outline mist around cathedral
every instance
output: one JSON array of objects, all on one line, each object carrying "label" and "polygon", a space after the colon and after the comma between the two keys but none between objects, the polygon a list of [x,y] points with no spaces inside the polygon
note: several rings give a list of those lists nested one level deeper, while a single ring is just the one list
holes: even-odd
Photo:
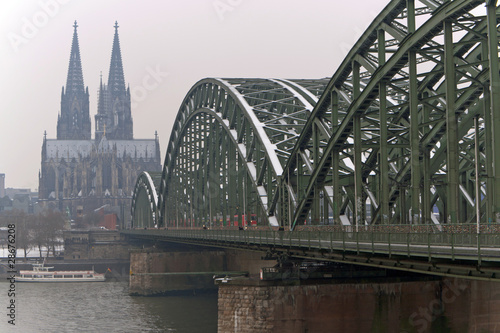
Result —
[{"label": "mist around cathedral", "polygon": [[62,230],[115,230],[130,227],[131,198],[138,175],[145,170],[156,172],[161,171],[161,157],[159,140],[156,134],[150,138],[134,138],[130,88],[125,81],[120,45],[118,21],[114,26],[114,36],[110,34],[111,58],[107,78],[101,73],[99,82],[91,83],[91,91],[98,87],[97,110],[90,110],[89,87],[85,85],[78,36],[78,25],[75,20],[69,56],[69,64],[66,81],[61,90],[60,111],[52,116],[57,124],[57,136],[53,139],[44,132],[42,144],[38,194],[26,189],[5,188],[6,174],[0,174],[0,225],[17,222],[18,247],[34,255],[33,246],[38,247],[38,256],[58,255],[62,250]]},{"label": "mist around cathedral", "polygon": [[[142,319],[144,313],[130,314],[128,308],[132,308],[132,299],[125,290],[130,272],[129,246],[119,231],[130,227],[132,198],[138,177],[144,171],[161,172],[161,156],[159,138],[154,127],[150,138],[136,138],[134,134],[130,88],[125,80],[119,36],[118,21],[109,30],[110,62],[108,71],[99,73],[100,81],[85,85],[78,33],[78,22],[74,21],[72,40],[66,41],[69,57],[66,80],[61,77],[60,110],[50,115],[56,124],[57,132],[55,137],[42,133],[41,158],[38,176],[38,191],[34,193],[31,189],[6,187],[10,174],[0,173],[0,279],[0,300],[3,310],[0,332],[29,331],[72,331],[84,328],[93,331],[114,331],[117,324],[104,318],[90,321],[85,317],[75,322],[75,317],[81,316],[78,305],[85,311],[110,315],[104,308],[115,308],[121,315],[118,319],[127,330],[141,331],[149,326]],[[96,92],[97,108],[92,111],[89,91]],[[56,305],[61,301],[69,301],[67,310]],[[102,297],[107,301],[95,302]]]}]

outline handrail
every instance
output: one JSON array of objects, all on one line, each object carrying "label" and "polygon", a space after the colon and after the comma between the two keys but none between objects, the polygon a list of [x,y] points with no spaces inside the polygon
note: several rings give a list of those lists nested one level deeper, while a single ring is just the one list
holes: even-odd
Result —
[{"label": "handrail", "polygon": [[189,229],[138,229],[134,230],[125,230],[121,233],[138,236],[153,237],[159,239],[172,239],[235,245],[242,248],[256,245],[286,248],[301,248],[309,250],[315,249],[319,250],[328,249],[335,251],[375,254],[384,254],[390,257],[397,255],[408,257],[426,257],[430,260],[434,258],[477,260],[479,265],[482,261],[500,261],[500,232],[482,234],[457,232],[453,233],[441,232],[437,233],[431,232],[422,233],[410,232],[380,232],[358,231],[350,230],[313,232],[308,231],[246,230],[211,230]]}]

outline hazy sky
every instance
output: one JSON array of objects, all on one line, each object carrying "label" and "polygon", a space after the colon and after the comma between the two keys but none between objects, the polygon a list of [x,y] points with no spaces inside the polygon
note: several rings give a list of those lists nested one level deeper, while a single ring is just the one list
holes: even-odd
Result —
[{"label": "hazy sky", "polygon": [[135,138],[154,138],[154,132],[158,130],[162,156],[164,157],[172,125],[181,103],[189,89],[199,80],[208,77],[316,78],[331,77],[351,47],[377,14],[388,4],[390,0],[364,0],[358,1],[328,0],[98,0],[24,0],[22,1],[0,1],[0,173],[6,173],[6,186],[37,189],[41,158],[41,147],[45,130],[48,138],[56,138],[56,126],[60,106],[61,88],[66,82],[74,20],[78,21],[78,32],[84,80],[90,94],[90,113],[93,132],[100,72],[107,83],[114,29],[113,24],[118,21],[125,80],[132,92],[132,111]]}]

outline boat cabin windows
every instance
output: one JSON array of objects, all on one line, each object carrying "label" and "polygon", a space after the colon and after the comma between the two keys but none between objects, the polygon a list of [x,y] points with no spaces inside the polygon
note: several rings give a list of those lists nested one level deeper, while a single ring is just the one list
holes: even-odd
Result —
[{"label": "boat cabin windows", "polygon": [[43,265],[34,265],[33,271],[20,271],[18,281],[35,282],[50,282],[83,281],[87,281],[91,282],[96,281],[105,281],[105,275],[97,273],[94,271],[48,271],[54,267],[43,267]]}]

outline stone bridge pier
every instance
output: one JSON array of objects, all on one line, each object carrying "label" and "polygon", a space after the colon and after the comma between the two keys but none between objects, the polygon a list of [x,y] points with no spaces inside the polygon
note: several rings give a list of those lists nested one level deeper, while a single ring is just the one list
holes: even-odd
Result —
[{"label": "stone bridge pier", "polygon": [[[282,270],[274,274],[262,274],[260,269],[277,265],[275,260],[262,260],[263,253],[219,248],[172,244],[160,248],[151,247],[132,251],[130,255],[130,295],[164,295],[180,293],[218,292],[218,333],[253,333],[374,332],[419,332],[500,332],[500,282],[483,281],[449,277],[442,277],[363,268],[338,264],[328,272],[319,275],[310,272],[294,274],[294,270]],[[214,275],[227,278],[214,280]]]},{"label": "stone bridge pier", "polygon": [[192,292],[216,291],[218,287],[214,282],[214,275],[223,277],[228,276],[245,276],[258,278],[261,267],[271,266],[276,263],[261,259],[261,252],[252,252],[228,249],[219,249],[212,247],[191,246],[180,244],[170,243],[160,248],[154,247],[132,250],[130,254],[130,277],[129,294],[134,295],[144,295],[144,296]]},{"label": "stone bridge pier", "polygon": [[330,281],[322,283],[304,281],[299,284],[291,285],[281,281],[270,284],[252,283],[248,281],[233,281],[219,286],[218,312],[218,333],[259,333],[365,332],[398,333],[409,332],[500,332],[500,283],[452,278],[443,278],[408,281],[398,278],[385,281],[378,280]]}]

